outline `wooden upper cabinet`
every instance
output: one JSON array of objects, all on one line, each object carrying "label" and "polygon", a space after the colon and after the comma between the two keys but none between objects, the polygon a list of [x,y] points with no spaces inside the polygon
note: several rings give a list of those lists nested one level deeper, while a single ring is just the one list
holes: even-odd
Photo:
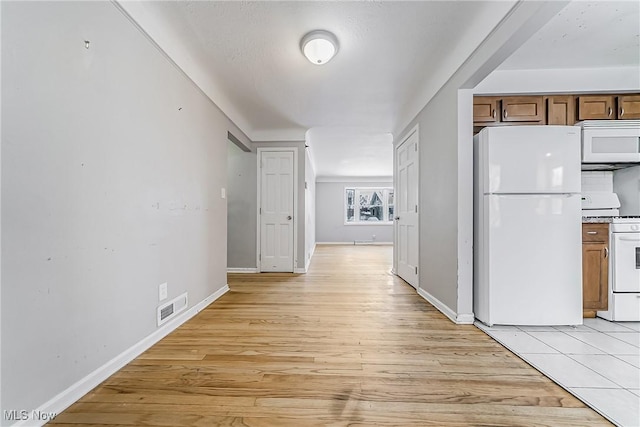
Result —
[{"label": "wooden upper cabinet", "polygon": [[490,123],[499,121],[499,113],[500,109],[499,104],[499,98],[491,97],[474,97],[473,110],[473,119],[474,123]]},{"label": "wooden upper cabinet", "polygon": [[523,96],[521,97],[502,97],[502,116],[501,120],[504,122],[540,122],[544,119],[543,108],[543,96]]},{"label": "wooden upper cabinet", "polygon": [[547,125],[575,125],[575,106],[573,96],[566,96],[550,96],[546,99]]},{"label": "wooden upper cabinet", "polygon": [[614,96],[610,95],[601,96],[591,95],[577,97],[578,120],[609,119],[615,119],[614,100]]},{"label": "wooden upper cabinet", "polygon": [[618,110],[617,113],[617,119],[640,119],[640,95],[621,95],[617,97]]}]

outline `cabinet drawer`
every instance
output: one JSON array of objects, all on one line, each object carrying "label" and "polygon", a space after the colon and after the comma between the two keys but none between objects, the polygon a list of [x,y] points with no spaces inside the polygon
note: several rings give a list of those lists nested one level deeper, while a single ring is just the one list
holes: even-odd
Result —
[{"label": "cabinet drawer", "polygon": [[582,242],[609,242],[609,223],[590,223],[588,224],[583,224],[582,229]]},{"label": "cabinet drawer", "polygon": [[624,294],[616,293],[612,294],[609,306],[610,311],[613,312],[612,320],[617,321],[640,321],[640,293],[622,293]]}]

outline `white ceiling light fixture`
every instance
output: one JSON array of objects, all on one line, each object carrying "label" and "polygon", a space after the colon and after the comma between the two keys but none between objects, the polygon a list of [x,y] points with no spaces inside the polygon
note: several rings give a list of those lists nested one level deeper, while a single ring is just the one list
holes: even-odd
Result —
[{"label": "white ceiling light fixture", "polygon": [[308,33],[302,38],[300,45],[302,52],[309,61],[316,65],[322,65],[330,61],[338,51],[339,45],[336,37],[333,33],[323,30],[316,30]]}]

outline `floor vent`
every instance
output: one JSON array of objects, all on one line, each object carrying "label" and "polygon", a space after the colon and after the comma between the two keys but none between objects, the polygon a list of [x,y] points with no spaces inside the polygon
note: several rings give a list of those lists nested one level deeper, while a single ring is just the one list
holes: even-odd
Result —
[{"label": "floor vent", "polygon": [[187,307],[188,300],[187,297],[187,293],[185,293],[162,305],[157,308],[157,322],[158,326],[159,326],[166,322],[182,311]]}]

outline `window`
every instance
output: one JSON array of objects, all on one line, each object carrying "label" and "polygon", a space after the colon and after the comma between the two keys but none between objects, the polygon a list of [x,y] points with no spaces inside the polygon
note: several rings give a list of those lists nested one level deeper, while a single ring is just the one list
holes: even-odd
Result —
[{"label": "window", "polygon": [[345,224],[388,224],[393,220],[394,206],[394,194],[392,188],[363,188],[347,187],[345,190]]}]

